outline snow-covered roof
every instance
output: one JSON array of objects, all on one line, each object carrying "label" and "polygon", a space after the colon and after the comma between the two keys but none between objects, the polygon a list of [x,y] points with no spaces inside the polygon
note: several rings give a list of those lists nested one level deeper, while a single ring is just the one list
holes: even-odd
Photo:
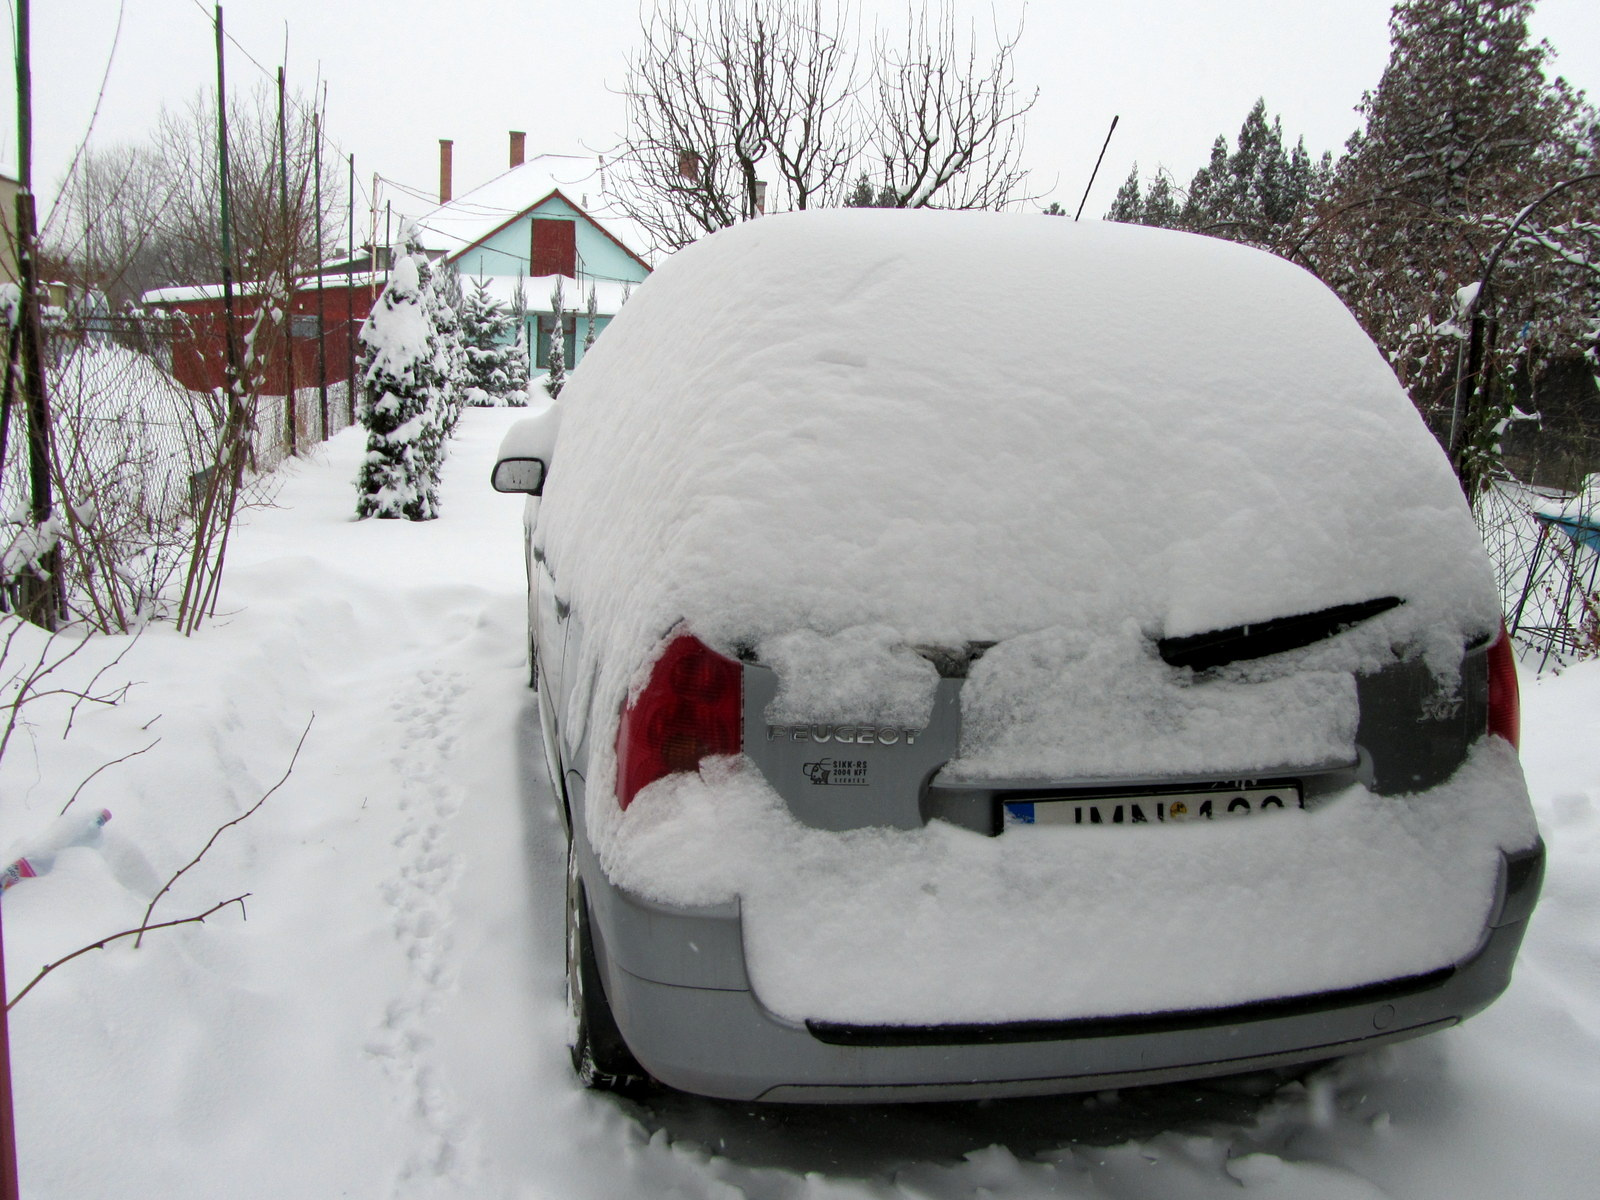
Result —
[{"label": "snow-covered roof", "polygon": [[[522,281],[527,310],[531,312],[549,312],[551,295],[558,279],[563,283],[565,310],[581,313],[586,310],[590,286],[594,288],[597,315],[614,317],[635,285],[610,280],[577,280],[553,275],[527,278]],[[141,303],[151,305],[220,299],[223,294],[221,283],[153,289],[142,294]],[[509,309],[518,280],[512,276],[486,276],[483,281],[490,296]],[[342,273],[304,281],[296,292],[315,291],[320,285],[332,289],[346,287],[346,278]],[[387,273],[381,272],[358,272],[353,277],[354,285],[360,287],[371,285],[380,289],[386,285]],[[235,283],[234,296],[245,297],[259,294],[260,285],[256,283]],[[463,290],[474,288],[477,277],[466,276],[462,278]]]},{"label": "snow-covered roof", "polygon": [[418,239],[424,249],[454,256],[481,242],[558,191],[602,231],[642,261],[648,238],[632,223],[616,215],[595,216],[606,208],[602,194],[603,182],[598,160],[587,156],[544,154],[533,158],[416,219]]},{"label": "snow-covered roof", "polygon": [[[219,283],[176,286],[148,290],[141,295],[141,303],[148,305],[216,299],[223,298],[223,285]],[[348,276],[340,273],[306,279],[296,286],[296,292],[344,288],[348,284],[359,287],[373,285],[381,288],[386,281],[385,273],[361,271]],[[256,296],[262,292],[264,285],[256,281],[240,282],[233,283],[233,295],[241,297]]]}]

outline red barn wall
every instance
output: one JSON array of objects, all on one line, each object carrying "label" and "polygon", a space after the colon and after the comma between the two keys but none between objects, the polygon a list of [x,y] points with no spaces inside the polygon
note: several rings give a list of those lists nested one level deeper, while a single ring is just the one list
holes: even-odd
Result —
[{"label": "red barn wall", "polygon": [[[360,362],[359,329],[374,304],[373,292],[363,283],[352,288],[329,286],[323,290],[325,377],[319,377],[319,346],[317,337],[293,338],[293,381],[296,389],[335,383],[348,378],[352,344]],[[226,361],[224,307],[221,297],[163,302],[161,307],[187,315],[186,325],[175,330],[172,348],[172,371],[179,382],[190,389],[207,391],[224,386]],[[289,366],[281,324],[271,323],[263,328],[255,346],[263,368],[263,394],[282,395],[288,391]],[[243,356],[244,341],[254,324],[262,300],[256,295],[234,296],[235,327]],[[318,291],[301,290],[291,298],[291,315],[317,315]]]}]

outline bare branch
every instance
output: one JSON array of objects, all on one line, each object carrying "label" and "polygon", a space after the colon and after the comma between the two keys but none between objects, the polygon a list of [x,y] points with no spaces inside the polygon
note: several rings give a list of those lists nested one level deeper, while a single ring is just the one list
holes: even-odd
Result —
[{"label": "bare branch", "polygon": [[247,892],[217,903],[203,913],[150,925],[146,924],[114,934],[82,947],[42,968],[6,1005],[7,1013],[12,1008],[52,971],[76,958],[95,950],[101,949],[113,942],[131,936],[139,938],[146,932],[192,923],[201,923],[222,909],[235,904],[239,905],[242,914],[247,918],[244,902],[252,894]]},{"label": "bare branch", "polygon": [[[255,813],[287,780],[292,772],[315,717],[313,712],[301,734],[285,773],[249,809],[217,828],[194,858],[174,873],[150,901],[145,911],[142,927],[156,928],[158,926],[148,926],[150,916],[159,901],[185,873],[199,863],[224,831],[240,823]],[[135,946],[139,945],[140,941],[136,939]]]},{"label": "bare branch", "polygon": [[856,12],[849,0],[711,0],[699,7],[677,0],[659,0],[643,25],[641,45],[630,58],[624,93],[628,99],[629,132],[612,166],[606,190],[618,207],[649,232],[659,248],[675,249],[704,234],[763,213],[847,204],[859,177],[877,178],[870,194],[900,207],[998,208],[1021,199],[1023,118],[1034,98],[1018,99],[1013,72],[1014,51],[1021,34],[997,36],[993,56],[980,56],[976,36],[958,39],[949,3],[942,3],[932,24],[925,9],[909,12],[903,49],[877,38],[870,66],[863,66],[851,37]]},{"label": "bare branch", "polygon": [[83,790],[93,779],[106,770],[143,754],[154,748],[162,739],[158,737],[148,745],[123,756],[105,763],[95,769],[78,787],[60,811],[63,815],[72,806]]}]

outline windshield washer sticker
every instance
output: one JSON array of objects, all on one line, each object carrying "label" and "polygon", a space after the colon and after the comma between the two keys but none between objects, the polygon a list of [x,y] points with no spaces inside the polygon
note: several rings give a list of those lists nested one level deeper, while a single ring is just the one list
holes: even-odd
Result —
[{"label": "windshield washer sticker", "polygon": [[867,786],[867,762],[863,760],[843,760],[823,759],[818,761],[803,764],[803,771],[813,785],[834,786]]},{"label": "windshield washer sticker", "polygon": [[840,725],[820,724],[770,725],[766,727],[767,741],[782,739],[822,743],[833,742],[864,745],[915,745],[923,730],[867,725]]}]

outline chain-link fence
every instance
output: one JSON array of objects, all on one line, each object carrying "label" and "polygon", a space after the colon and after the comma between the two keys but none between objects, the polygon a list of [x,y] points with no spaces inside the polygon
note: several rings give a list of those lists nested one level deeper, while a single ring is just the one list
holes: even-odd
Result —
[{"label": "chain-link fence", "polygon": [[1600,476],[1591,476],[1576,493],[1524,484],[1512,479],[1499,481],[1480,497],[1476,512],[1481,532],[1496,573],[1508,629],[1529,655],[1536,670],[1566,666],[1578,660],[1600,656]]},{"label": "chain-link fence", "polygon": [[[27,408],[10,387],[0,417],[0,608],[14,611],[18,581],[24,571],[37,571],[47,548],[55,547],[64,615],[103,630],[127,629],[162,606],[194,563],[198,526],[206,523],[226,461],[228,418],[223,393],[186,390],[169,373],[174,340],[183,333],[171,318],[88,317],[80,322],[53,312],[43,349],[51,428],[48,480],[53,515],[42,524],[33,518],[39,484],[33,465]],[[229,498],[229,509],[270,500],[271,471],[291,452],[284,397],[252,397],[239,427],[247,439],[240,493]],[[352,423],[349,387],[342,381],[322,389],[297,389],[295,445],[312,445]]]}]

